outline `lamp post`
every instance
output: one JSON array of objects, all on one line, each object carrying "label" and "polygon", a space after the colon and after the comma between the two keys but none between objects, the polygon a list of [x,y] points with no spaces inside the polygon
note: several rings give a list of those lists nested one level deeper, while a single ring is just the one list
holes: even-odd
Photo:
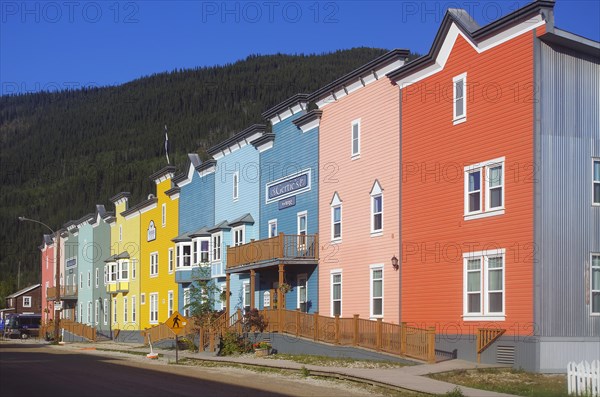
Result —
[{"label": "lamp post", "polygon": [[[60,288],[60,231],[56,232],[46,224],[40,221],[39,221],[21,216],[17,218],[22,222],[27,221],[37,223],[45,227],[52,232],[53,235],[56,235],[57,240],[56,257],[55,265],[56,267],[55,275],[56,295],[56,302],[60,302],[61,299]],[[60,312],[56,307],[55,303],[54,320],[54,341],[57,342],[59,341]]]}]

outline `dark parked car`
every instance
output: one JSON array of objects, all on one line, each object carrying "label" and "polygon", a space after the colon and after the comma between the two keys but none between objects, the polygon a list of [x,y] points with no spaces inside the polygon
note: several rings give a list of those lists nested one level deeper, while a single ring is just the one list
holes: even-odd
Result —
[{"label": "dark parked car", "polygon": [[41,321],[41,314],[16,314],[8,317],[5,324],[4,335],[9,338],[19,338],[26,339],[30,337],[38,337]]}]

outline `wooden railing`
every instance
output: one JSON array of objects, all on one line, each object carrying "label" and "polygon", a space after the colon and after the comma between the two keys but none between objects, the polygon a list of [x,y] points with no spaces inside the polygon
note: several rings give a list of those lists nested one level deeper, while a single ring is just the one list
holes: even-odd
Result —
[{"label": "wooden railing", "polygon": [[[75,285],[69,285],[65,286],[61,286],[60,289],[60,293],[61,297],[70,296],[76,296],[77,294],[77,286]],[[57,298],[57,294],[58,288],[56,287],[47,287],[46,296],[47,294],[47,300],[54,300]]]},{"label": "wooden railing", "polygon": [[303,259],[318,260],[318,234],[312,235],[285,235],[281,232],[279,235],[271,238],[254,241],[241,245],[227,248],[227,263],[226,268],[229,269],[249,264],[275,259]]},{"label": "wooden railing", "polygon": [[477,341],[477,362],[480,363],[480,356],[482,352],[486,349],[496,340],[505,333],[506,329],[479,328],[476,335]]},{"label": "wooden railing", "polygon": [[414,358],[430,362],[435,362],[435,327],[430,327],[426,329],[408,326],[407,323],[397,324],[383,322],[380,318],[376,321],[361,318],[357,315],[352,318],[346,318],[322,316],[317,313],[308,314],[299,311],[285,310],[261,310],[260,312],[267,322],[266,332],[280,332],[333,344],[349,346],[358,346]]},{"label": "wooden railing", "polygon": [[76,322],[66,319],[60,319],[60,328],[70,333],[84,338],[95,343],[96,339],[96,328],[88,325]]}]

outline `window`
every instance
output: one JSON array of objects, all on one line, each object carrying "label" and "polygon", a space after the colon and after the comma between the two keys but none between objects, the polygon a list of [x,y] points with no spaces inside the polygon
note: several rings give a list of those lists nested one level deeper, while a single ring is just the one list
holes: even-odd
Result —
[{"label": "window", "polygon": [[89,324],[91,323],[92,307],[92,302],[90,301],[88,301],[87,308],[87,319],[86,323]]},{"label": "window", "polygon": [[[225,308],[225,300],[219,298],[218,300],[220,305],[220,310],[224,310]],[[225,285],[220,285],[219,287],[219,291],[222,295],[220,296],[224,296],[224,295],[226,291]]]},{"label": "window", "polygon": [[141,293],[141,299],[140,304],[142,304],[142,305],[146,303],[145,297],[145,293]]},{"label": "window", "polygon": [[238,199],[239,195],[239,171],[238,173],[237,171],[233,173],[233,199],[234,201]]},{"label": "window", "polygon": [[205,238],[199,241],[200,249],[199,248],[200,256],[200,261],[201,263],[205,263],[209,262],[209,239]]},{"label": "window", "polygon": [[99,321],[99,304],[98,300],[94,300],[94,324],[97,325],[98,325]]},{"label": "window", "polygon": [[98,288],[99,284],[99,268],[96,268],[95,271],[95,287]]},{"label": "window", "polygon": [[342,276],[341,271],[331,271],[331,316],[341,316],[342,314],[341,310],[342,296]]},{"label": "window", "polygon": [[504,255],[505,249],[498,250],[490,250],[483,252],[463,253],[464,265],[464,320],[479,320],[500,321],[504,320],[504,302],[505,296],[504,289]]},{"label": "window", "polygon": [[187,243],[188,244],[181,244],[178,248],[178,252],[180,255],[178,259],[178,267],[190,267],[191,265],[191,248],[192,250],[191,244]]},{"label": "window", "polygon": [[168,272],[171,273],[173,272],[174,268],[173,261],[174,263],[174,253],[173,248],[169,248],[168,253]]},{"label": "window", "polygon": [[79,273],[79,287],[82,288],[83,288],[83,274],[81,273]]},{"label": "window", "polygon": [[190,310],[189,306],[190,302],[190,289],[189,287],[183,289],[184,306],[183,307],[183,315],[186,317],[190,315]]},{"label": "window", "polygon": [[251,293],[250,286],[249,282],[244,282],[243,287],[243,307],[245,312],[246,312],[251,309],[250,308],[251,298]]},{"label": "window", "polygon": [[371,197],[371,235],[380,235],[383,230],[383,190],[380,185],[377,179],[374,184],[370,193]]},{"label": "window", "polygon": [[123,319],[125,325],[128,321],[128,299],[127,297],[123,297]]},{"label": "window", "polygon": [[108,266],[111,266],[107,264],[107,265],[104,266],[104,284],[106,285],[108,282]]},{"label": "window", "polygon": [[132,269],[131,273],[132,277],[132,280],[135,280],[136,278],[136,268],[137,260],[135,259],[131,261],[131,265]]},{"label": "window", "polygon": [[108,264],[109,268],[109,282],[115,282],[117,279],[117,264],[116,262],[112,262]]},{"label": "window", "polygon": [[87,278],[87,287],[90,288],[91,286],[91,271],[92,270],[88,271]]},{"label": "window", "polygon": [[360,119],[358,120],[352,121],[351,126],[351,156],[354,157],[358,157],[360,154]]},{"label": "window", "polygon": [[122,229],[122,225],[119,225],[119,241],[122,241],[122,235],[123,237]]},{"label": "window", "polygon": [[174,309],[174,296],[173,291],[168,291],[168,316],[166,317],[170,318],[173,313]]},{"label": "window", "polygon": [[134,324],[136,321],[136,296],[132,296],[131,299],[131,320]]},{"label": "window", "polygon": [[113,325],[117,324],[117,299],[113,299]]},{"label": "window", "polygon": [[482,163],[468,166],[464,168],[465,176],[465,182],[464,215],[466,220],[496,215],[500,215],[504,213],[504,166],[505,158],[503,157]]},{"label": "window", "polygon": [[307,297],[307,278],[306,274],[300,274],[297,278],[297,307],[300,311],[305,313],[308,312]]},{"label": "window", "polygon": [[307,213],[308,212],[304,211],[297,214],[297,234],[299,235],[298,240],[298,249],[306,249],[307,222]]},{"label": "window", "polygon": [[383,317],[383,265],[372,265],[370,270],[371,270],[371,310],[370,317]]},{"label": "window", "polygon": [[120,264],[121,269],[120,272],[120,280],[128,281],[129,262],[127,261],[122,261]]},{"label": "window", "polygon": [[454,124],[458,124],[466,121],[466,72],[460,75],[453,78],[453,118]]},{"label": "window", "polygon": [[593,162],[593,205],[600,205],[600,159],[594,159]]},{"label": "window", "polygon": [[103,321],[104,325],[107,325],[108,323],[108,299],[105,298],[103,301]]},{"label": "window", "polygon": [[159,322],[158,321],[158,293],[151,293],[150,296],[150,323],[154,324]]},{"label": "window", "polygon": [[212,236],[213,250],[212,260],[215,261],[221,260],[221,233],[218,233]]},{"label": "window", "polygon": [[273,219],[268,221],[268,236],[269,238],[276,237],[278,233],[277,226],[277,219]]},{"label": "window", "polygon": [[244,225],[233,229],[233,234],[234,238],[233,245],[236,246],[243,245],[244,243]]},{"label": "window", "polygon": [[162,227],[164,227],[166,226],[167,216],[166,208],[166,204],[162,204],[162,211],[161,215],[162,223]]},{"label": "window", "polygon": [[600,315],[600,254],[591,254],[591,286],[590,290],[591,296],[591,315]]},{"label": "window", "polygon": [[31,300],[32,302],[31,296],[23,296],[23,307],[31,307]]},{"label": "window", "polygon": [[155,278],[158,274],[158,254],[159,253],[155,252],[150,254],[150,276]]},{"label": "window", "polygon": [[79,302],[78,308],[78,312],[77,317],[75,320],[79,322],[83,322],[83,303],[81,302]]}]

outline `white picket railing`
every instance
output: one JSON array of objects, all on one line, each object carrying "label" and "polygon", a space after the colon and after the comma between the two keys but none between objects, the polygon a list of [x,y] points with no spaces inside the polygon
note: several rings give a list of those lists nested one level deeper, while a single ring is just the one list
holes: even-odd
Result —
[{"label": "white picket railing", "polygon": [[569,395],[592,397],[600,397],[600,360],[594,360],[590,365],[587,361],[583,361],[578,364],[574,362],[569,362],[567,371],[568,373],[568,391]]}]

